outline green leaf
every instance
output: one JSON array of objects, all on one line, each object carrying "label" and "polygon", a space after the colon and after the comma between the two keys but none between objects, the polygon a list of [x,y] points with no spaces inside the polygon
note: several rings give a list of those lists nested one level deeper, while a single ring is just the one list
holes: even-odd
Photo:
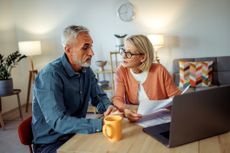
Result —
[{"label": "green leaf", "polygon": [[11,74],[11,72],[10,74],[12,68],[16,66],[14,65],[17,65],[19,61],[20,61],[25,58],[26,58],[26,56],[19,53],[19,51],[16,51],[10,54],[5,58],[4,57],[4,56],[0,54],[0,80],[5,80],[10,78]]}]

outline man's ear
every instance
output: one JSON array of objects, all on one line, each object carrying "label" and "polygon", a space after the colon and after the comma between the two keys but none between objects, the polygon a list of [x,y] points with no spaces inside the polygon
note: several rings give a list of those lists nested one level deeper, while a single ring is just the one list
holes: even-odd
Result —
[{"label": "man's ear", "polygon": [[71,45],[67,44],[66,45],[64,48],[66,54],[70,53],[70,46]]}]

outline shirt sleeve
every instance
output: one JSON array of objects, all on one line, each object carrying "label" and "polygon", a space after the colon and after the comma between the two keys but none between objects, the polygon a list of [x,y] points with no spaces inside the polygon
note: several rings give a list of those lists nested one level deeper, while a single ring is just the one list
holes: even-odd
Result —
[{"label": "shirt sleeve", "polygon": [[168,97],[173,97],[171,96],[179,95],[181,92],[176,86],[172,78],[172,77],[168,71],[163,67],[163,75],[164,77],[165,87]]},{"label": "shirt sleeve", "polygon": [[91,83],[92,81],[91,92],[91,102],[93,106],[97,107],[98,112],[100,113],[104,113],[109,106],[110,105],[112,104],[107,95],[101,88],[98,84],[98,80],[96,79],[95,75],[91,69],[90,68]]},{"label": "shirt sleeve", "polygon": [[78,118],[74,116],[70,116],[67,111],[64,104],[65,102],[63,96],[63,84],[61,78],[59,78],[58,74],[52,73],[54,72],[50,73],[46,72],[48,73],[40,74],[36,79],[34,89],[34,95],[39,105],[46,122],[51,128],[57,132],[64,134],[77,133],[81,133],[83,134],[94,133],[102,130],[102,120],[100,119],[94,119]]},{"label": "shirt sleeve", "polygon": [[115,74],[115,90],[114,95],[112,99],[113,100],[113,104],[120,110],[123,111],[125,107],[125,87],[124,82],[122,78],[122,74],[123,75],[121,70],[119,66]]}]

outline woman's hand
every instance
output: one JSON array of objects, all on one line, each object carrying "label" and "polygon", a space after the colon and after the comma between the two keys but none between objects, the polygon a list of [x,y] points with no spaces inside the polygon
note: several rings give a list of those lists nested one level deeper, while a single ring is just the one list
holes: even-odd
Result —
[{"label": "woman's hand", "polygon": [[138,112],[136,110],[124,109],[124,113],[125,117],[127,117],[130,122],[135,122],[141,119],[142,117],[142,115],[136,113]]}]

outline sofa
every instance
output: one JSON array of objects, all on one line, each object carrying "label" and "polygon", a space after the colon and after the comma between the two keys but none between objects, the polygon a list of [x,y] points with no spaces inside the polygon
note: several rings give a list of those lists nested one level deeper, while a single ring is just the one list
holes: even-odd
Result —
[{"label": "sofa", "polygon": [[[193,62],[206,61],[213,61],[213,65],[212,66],[213,70],[212,83],[211,87],[226,85],[230,84],[230,56],[220,56],[218,57],[208,57],[190,58],[182,58],[174,59],[173,62],[173,79],[177,86],[179,86],[179,82],[180,76],[179,71],[180,73],[179,62],[180,61],[189,61]],[[195,88],[191,88],[190,91],[195,91],[202,90],[205,88],[197,87],[193,87]]]}]

